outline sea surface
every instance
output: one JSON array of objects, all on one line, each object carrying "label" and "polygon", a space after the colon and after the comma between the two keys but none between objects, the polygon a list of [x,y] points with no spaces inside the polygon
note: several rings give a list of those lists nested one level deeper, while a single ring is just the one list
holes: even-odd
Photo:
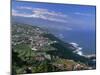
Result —
[{"label": "sea surface", "polygon": [[59,38],[65,42],[70,42],[68,43],[72,42],[78,44],[80,48],[81,47],[82,48],[82,52],[84,55],[95,54],[96,52],[96,41],[95,37],[96,39],[95,33],[96,32],[91,30],[87,31],[83,31],[79,30],[81,31],[60,31],[53,33],[55,35]]}]

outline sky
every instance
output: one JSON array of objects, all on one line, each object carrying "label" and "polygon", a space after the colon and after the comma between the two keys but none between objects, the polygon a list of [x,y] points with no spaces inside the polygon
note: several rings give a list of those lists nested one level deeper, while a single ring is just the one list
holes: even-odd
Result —
[{"label": "sky", "polygon": [[79,5],[65,4],[56,4],[46,3],[26,2],[13,1],[12,4],[12,16],[17,17],[29,18],[33,18],[47,20],[51,22],[56,22],[60,23],[55,27],[59,29],[60,28],[64,29],[66,26],[67,30],[71,30],[75,28],[79,29],[88,30],[95,30],[95,21],[96,7],[94,6]]}]

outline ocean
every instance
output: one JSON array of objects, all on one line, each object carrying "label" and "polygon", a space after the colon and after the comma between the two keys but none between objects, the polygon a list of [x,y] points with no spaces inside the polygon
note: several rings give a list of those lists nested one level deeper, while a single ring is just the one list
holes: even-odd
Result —
[{"label": "ocean", "polygon": [[82,48],[82,52],[84,55],[95,54],[96,52],[96,40],[95,31],[90,30],[84,31],[79,30],[81,31],[74,31],[76,30],[72,31],[65,31],[67,32],[63,31],[52,33],[55,35],[59,38],[65,42],[69,42],[68,43],[72,42],[78,44],[80,48],[81,47]]}]

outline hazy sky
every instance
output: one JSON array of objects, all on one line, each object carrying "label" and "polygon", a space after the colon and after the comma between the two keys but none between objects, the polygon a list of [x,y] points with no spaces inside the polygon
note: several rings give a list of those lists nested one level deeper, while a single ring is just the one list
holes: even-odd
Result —
[{"label": "hazy sky", "polygon": [[[27,2],[17,2],[13,1],[12,4],[12,16],[18,17],[19,15],[19,17],[32,18],[39,18],[41,19],[50,21],[55,22],[61,23],[63,24],[64,22],[64,25],[67,25],[69,26],[69,29],[73,29],[74,27],[77,28],[83,29],[94,30],[95,28],[95,19],[96,7],[94,6],[88,6],[80,5],[64,4],[57,4],[43,3]],[[60,25],[60,27],[63,26],[63,25]]]}]

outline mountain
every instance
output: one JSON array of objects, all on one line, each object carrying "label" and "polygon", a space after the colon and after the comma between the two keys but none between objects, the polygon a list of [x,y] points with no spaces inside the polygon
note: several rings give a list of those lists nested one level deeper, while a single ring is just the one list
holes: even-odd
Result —
[{"label": "mountain", "polygon": [[[48,72],[62,71],[77,70],[84,70],[89,69],[90,66],[89,66],[88,62],[92,61],[88,58],[84,56],[79,55],[73,51],[77,50],[76,49],[72,44],[66,43],[58,38],[59,37],[56,37],[52,34],[44,29],[43,29],[40,27],[33,25],[18,23],[13,22],[12,25],[12,70],[13,68],[12,72],[13,74],[20,73],[31,73]],[[20,21],[22,21],[21,19]]]}]

